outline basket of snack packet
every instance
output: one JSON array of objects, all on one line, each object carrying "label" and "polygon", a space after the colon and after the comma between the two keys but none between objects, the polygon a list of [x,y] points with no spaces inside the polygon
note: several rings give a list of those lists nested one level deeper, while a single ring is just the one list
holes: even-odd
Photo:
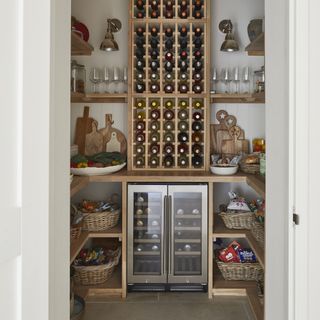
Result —
[{"label": "basket of snack packet", "polygon": [[264,248],[265,242],[265,229],[264,225],[265,207],[265,201],[261,199],[257,199],[256,201],[253,201],[249,203],[250,208],[254,213],[253,221],[251,231],[254,237],[257,241],[260,246],[260,247]]},{"label": "basket of snack packet", "polygon": [[83,200],[79,206],[79,210],[83,213],[84,219],[84,224],[83,229],[90,231],[101,231],[110,229],[114,227],[119,223],[120,213],[120,209],[118,203],[118,195],[114,194],[109,201],[95,201]]},{"label": "basket of snack packet", "polygon": [[71,241],[73,241],[79,238],[80,237],[83,226],[83,214],[75,207],[77,206],[72,205],[71,209],[71,213],[70,218],[71,216],[70,237]]},{"label": "basket of snack packet", "polygon": [[241,171],[246,173],[253,174],[259,174],[260,172],[260,154],[258,153],[254,153],[243,157],[240,163],[240,167]]},{"label": "basket of snack packet", "polygon": [[258,281],[263,279],[263,270],[261,266],[257,261],[256,257],[254,253],[251,249],[242,248],[240,244],[236,241],[232,241],[227,247],[221,250],[217,250],[215,255],[216,257],[216,262],[220,271],[222,275],[225,280],[233,280],[254,281]]},{"label": "basket of snack packet", "polygon": [[229,192],[230,201],[228,206],[222,205],[220,207],[220,215],[226,227],[230,229],[246,229],[250,230],[252,226],[253,220],[253,213],[250,209],[246,201],[243,197],[238,196],[235,192]]},{"label": "basket of snack packet", "polygon": [[75,272],[74,276],[74,280],[76,284],[85,285],[94,285],[103,283],[110,279],[113,273],[115,267],[119,264],[119,260],[121,255],[121,248],[119,247],[115,250],[108,249],[100,247],[96,247],[92,249],[82,249],[74,261],[73,265]]}]

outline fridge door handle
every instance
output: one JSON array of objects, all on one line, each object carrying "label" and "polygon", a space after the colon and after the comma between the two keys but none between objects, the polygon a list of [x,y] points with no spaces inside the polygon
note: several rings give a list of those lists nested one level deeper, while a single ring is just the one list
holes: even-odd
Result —
[{"label": "fridge door handle", "polygon": [[168,223],[168,251],[167,249],[168,255],[168,269],[169,275],[172,275],[172,271],[173,255],[173,249],[174,245],[172,242],[173,237],[172,234],[173,233],[172,226],[172,197],[170,194],[168,197],[168,219],[167,217]]},{"label": "fridge door handle", "polygon": [[163,241],[162,248],[162,275],[167,274],[167,233],[167,210],[168,200],[168,196],[165,195],[164,198],[163,220],[162,229],[162,237]]}]

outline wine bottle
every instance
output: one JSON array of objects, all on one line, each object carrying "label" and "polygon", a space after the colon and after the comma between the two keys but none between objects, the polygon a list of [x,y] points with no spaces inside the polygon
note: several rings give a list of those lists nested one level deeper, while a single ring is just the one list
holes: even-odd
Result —
[{"label": "wine bottle", "polygon": [[165,81],[168,82],[172,82],[173,81],[173,77],[172,73],[166,73],[165,76]]},{"label": "wine bottle", "polygon": [[172,167],[174,164],[174,159],[171,155],[167,155],[164,159],[164,166],[167,167]]},{"label": "wine bottle", "polygon": [[179,92],[182,93],[187,93],[189,90],[189,88],[187,84],[185,83],[180,83],[179,86]]},{"label": "wine bottle", "polygon": [[202,118],[202,114],[199,112],[194,112],[193,115],[193,119],[196,121],[200,121]]},{"label": "wine bottle", "polygon": [[188,142],[188,134],[185,132],[180,132],[178,135],[178,140],[180,143],[184,143]]},{"label": "wine bottle", "polygon": [[156,143],[160,141],[160,134],[157,132],[153,132],[152,134],[151,132],[150,138],[152,143]]},{"label": "wine bottle", "polygon": [[158,33],[159,32],[157,27],[153,26],[152,28],[151,26],[150,32],[152,37],[157,37]]},{"label": "wine bottle", "polygon": [[158,60],[152,60],[150,63],[150,67],[152,71],[156,72],[158,69],[160,65]]},{"label": "wine bottle", "polygon": [[138,121],[136,124],[136,130],[140,131],[144,131],[145,129],[145,122],[143,121]]},{"label": "wine bottle", "polygon": [[143,48],[143,47],[145,43],[145,39],[142,37],[137,37],[135,40],[136,46],[139,48]]},{"label": "wine bottle", "polygon": [[160,129],[160,125],[158,121],[153,121],[152,123],[151,121],[150,128],[150,129],[154,131],[158,131]]},{"label": "wine bottle", "polygon": [[192,130],[195,131],[201,131],[202,129],[202,123],[198,121],[196,121],[192,123]]},{"label": "wine bottle", "polygon": [[202,44],[202,39],[200,37],[196,37],[193,42],[193,43],[196,49],[197,47],[197,49],[201,48],[203,43]]},{"label": "wine bottle", "polygon": [[174,89],[173,85],[169,83],[167,84],[165,84],[164,89],[165,93],[173,93]]},{"label": "wine bottle", "polygon": [[143,154],[145,151],[144,145],[137,145],[136,150],[137,153],[139,154]]},{"label": "wine bottle", "polygon": [[167,0],[165,3],[165,16],[168,20],[169,19],[173,18],[173,1],[171,0]]},{"label": "wine bottle", "polygon": [[150,166],[153,167],[157,167],[159,164],[159,159],[156,155],[152,155],[150,158]]},{"label": "wine bottle", "polygon": [[168,50],[172,50],[174,42],[173,41],[171,38],[168,38],[165,42],[165,49]]},{"label": "wine bottle", "polygon": [[179,131],[187,131],[189,127],[187,122],[185,121],[181,121],[178,123],[178,127]]},{"label": "wine bottle", "polygon": [[188,79],[188,74],[185,72],[181,72],[179,76],[179,79],[183,82],[187,81]]},{"label": "wine bottle", "polygon": [[139,120],[141,120],[145,119],[145,112],[143,111],[139,111],[137,114],[136,118]]},{"label": "wine bottle", "polygon": [[170,73],[171,71],[172,73],[173,67],[174,67],[173,62],[169,61],[166,61],[164,65],[165,70]]},{"label": "wine bottle", "polygon": [[197,94],[198,94],[202,93],[203,89],[202,88],[202,84],[200,83],[195,83],[193,86],[193,92]]},{"label": "wine bottle", "polygon": [[163,115],[165,120],[172,120],[174,117],[174,112],[171,110],[165,110]]},{"label": "wine bottle", "polygon": [[203,66],[203,64],[201,60],[196,60],[195,62],[194,60],[193,66],[196,72],[197,70],[198,72],[202,70]]},{"label": "wine bottle", "polygon": [[153,154],[159,154],[160,150],[160,148],[158,144],[154,143],[153,142],[150,146],[150,153]]},{"label": "wine bottle", "polygon": [[139,59],[143,59],[143,58],[145,54],[145,52],[143,48],[137,48],[135,52],[136,57]]},{"label": "wine bottle", "polygon": [[188,102],[185,100],[180,100],[179,103],[179,107],[182,109],[184,109],[188,107]]},{"label": "wine bottle", "polygon": [[192,147],[192,151],[193,153],[198,155],[202,154],[202,146],[198,144],[194,144]]},{"label": "wine bottle", "polygon": [[202,80],[202,76],[200,72],[196,72],[193,74],[193,78],[195,82],[200,82]]},{"label": "wine bottle", "polygon": [[179,63],[179,67],[181,72],[186,72],[188,68],[188,64],[187,60],[180,60]]},{"label": "wine bottle", "polygon": [[174,105],[173,101],[171,100],[167,100],[165,103],[165,107],[168,109],[172,109]]},{"label": "wine bottle", "polygon": [[151,72],[150,78],[152,82],[154,82],[158,81],[159,77],[159,75],[157,73],[153,72],[152,74]]},{"label": "wine bottle", "polygon": [[185,144],[179,144],[178,148],[178,152],[181,154],[187,153],[188,151],[188,146]]},{"label": "wine bottle", "polygon": [[197,10],[201,9],[202,5],[202,0],[194,0],[193,3],[196,10]]},{"label": "wine bottle", "polygon": [[138,71],[136,74],[136,80],[140,82],[142,82],[144,79],[144,72],[142,71]]},{"label": "wine bottle", "polygon": [[159,104],[157,100],[152,100],[150,104],[151,108],[153,109],[157,109],[159,106]]},{"label": "wine bottle", "polygon": [[166,132],[164,136],[164,141],[168,143],[170,143],[174,141],[174,134],[171,132]]},{"label": "wine bottle", "polygon": [[153,10],[157,10],[159,5],[159,0],[152,0],[150,1],[150,5],[152,9]]},{"label": "wine bottle", "polygon": [[138,167],[143,166],[144,166],[145,162],[143,157],[140,156],[136,158],[136,166],[140,166]]},{"label": "wine bottle", "polygon": [[173,57],[173,53],[169,51],[167,52],[166,52],[165,56],[165,60],[170,61],[172,61],[174,56]]},{"label": "wine bottle", "polygon": [[156,60],[157,59],[159,55],[159,51],[157,49],[153,49],[150,51],[150,55],[152,59]]},{"label": "wine bottle", "polygon": [[178,117],[180,120],[184,120],[188,119],[188,111],[185,109],[183,109],[178,112]]},{"label": "wine bottle", "polygon": [[158,93],[160,91],[160,87],[158,83],[151,83],[150,88],[150,92],[153,93]]},{"label": "wine bottle", "polygon": [[202,134],[199,132],[194,132],[192,135],[192,142],[194,143],[198,143],[202,142]]},{"label": "wine bottle", "polygon": [[197,19],[201,19],[203,16],[202,10],[194,10],[193,15],[194,18]]},{"label": "wine bottle", "polygon": [[141,19],[143,19],[144,18],[146,13],[144,9],[141,10],[136,12],[136,18]]},{"label": "wine bottle", "polygon": [[164,153],[169,154],[173,154],[174,150],[174,148],[173,144],[169,143],[166,143],[164,147]]},{"label": "wine bottle", "polygon": [[145,134],[143,132],[139,131],[137,131],[136,134],[136,141],[140,143],[143,143],[145,140]]},{"label": "wine bottle", "polygon": [[195,27],[194,32],[194,33],[196,37],[200,37],[202,35],[202,31],[203,32],[201,27]]},{"label": "wine bottle", "polygon": [[137,60],[136,63],[136,69],[140,71],[144,71],[143,70],[145,66],[145,61],[143,60]]},{"label": "wine bottle", "polygon": [[196,155],[192,157],[192,165],[195,167],[201,167],[203,164],[203,158],[201,156],[197,155]]},{"label": "wine bottle", "polygon": [[196,60],[200,60],[202,58],[202,54],[201,50],[198,50],[194,51],[194,56]]},{"label": "wine bottle", "polygon": [[137,26],[136,32],[137,36],[142,37],[144,35],[145,31],[145,29],[143,27],[139,26],[138,28]]},{"label": "wine bottle", "polygon": [[188,41],[187,38],[180,38],[179,40],[180,48],[183,49],[187,49],[188,45]]},{"label": "wine bottle", "polygon": [[171,37],[173,36],[173,29],[171,27],[167,27],[165,30],[165,33],[166,37],[170,38]]},{"label": "wine bottle", "polygon": [[196,109],[201,109],[203,106],[203,102],[198,100],[197,100],[193,102],[193,107]]},{"label": "wine bottle", "polygon": [[166,131],[170,131],[174,130],[174,123],[171,121],[167,121],[166,123],[165,121],[164,128]]},{"label": "wine bottle", "polygon": [[146,105],[146,104],[145,100],[137,100],[135,104],[135,107],[138,109],[144,109]]},{"label": "wine bottle", "polygon": [[187,167],[188,165],[188,159],[185,155],[181,155],[178,160],[178,165],[181,167]]},{"label": "wine bottle", "polygon": [[150,118],[154,120],[158,120],[160,117],[160,111],[157,109],[153,109],[155,110],[152,110],[150,114]]},{"label": "wine bottle", "polygon": [[180,57],[182,60],[186,60],[188,57],[188,52],[185,50],[181,50],[180,53]]},{"label": "wine bottle", "polygon": [[157,38],[152,38],[149,40],[151,48],[155,49],[159,48],[158,47],[159,42]]},{"label": "wine bottle", "polygon": [[144,5],[145,5],[143,0],[137,0],[136,3],[136,7],[140,10],[144,9]]},{"label": "wine bottle", "polygon": [[179,29],[180,33],[180,37],[186,37],[188,32],[188,28],[185,26],[181,26],[180,31]]},{"label": "wine bottle", "polygon": [[151,13],[151,18],[153,19],[157,19],[158,18],[160,13],[159,14],[159,10],[152,10]]},{"label": "wine bottle", "polygon": [[145,84],[143,83],[137,82],[136,85],[136,92],[139,93],[143,93],[145,90]]},{"label": "wine bottle", "polygon": [[160,128],[160,124],[156,119],[154,122],[153,120],[150,124],[150,130],[153,131],[158,131]]}]

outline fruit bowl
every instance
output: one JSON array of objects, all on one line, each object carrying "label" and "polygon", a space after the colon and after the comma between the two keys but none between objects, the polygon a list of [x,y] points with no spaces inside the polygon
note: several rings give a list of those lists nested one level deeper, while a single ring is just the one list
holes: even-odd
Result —
[{"label": "fruit bowl", "polygon": [[238,170],[238,165],[234,165],[222,166],[215,165],[217,166],[211,166],[210,169],[213,174],[220,175],[234,175]]},{"label": "fruit bowl", "polygon": [[114,173],[119,171],[126,166],[126,163],[125,163],[117,165],[104,167],[96,167],[76,168],[71,168],[71,173],[75,175],[86,176],[106,175]]}]

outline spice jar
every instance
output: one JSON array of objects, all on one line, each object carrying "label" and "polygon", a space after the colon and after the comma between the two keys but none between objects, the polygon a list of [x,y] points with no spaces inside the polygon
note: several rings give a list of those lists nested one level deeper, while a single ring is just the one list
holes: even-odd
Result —
[{"label": "spice jar", "polygon": [[260,69],[254,72],[255,92],[258,93],[265,92],[265,70],[263,65]]},{"label": "spice jar", "polygon": [[265,139],[261,138],[255,138],[252,143],[253,147],[253,152],[260,152],[265,153],[266,147],[265,143]]},{"label": "spice jar", "polygon": [[77,63],[76,60],[72,60],[71,65],[71,92],[76,93],[85,93],[85,89],[86,73],[85,66]]}]

